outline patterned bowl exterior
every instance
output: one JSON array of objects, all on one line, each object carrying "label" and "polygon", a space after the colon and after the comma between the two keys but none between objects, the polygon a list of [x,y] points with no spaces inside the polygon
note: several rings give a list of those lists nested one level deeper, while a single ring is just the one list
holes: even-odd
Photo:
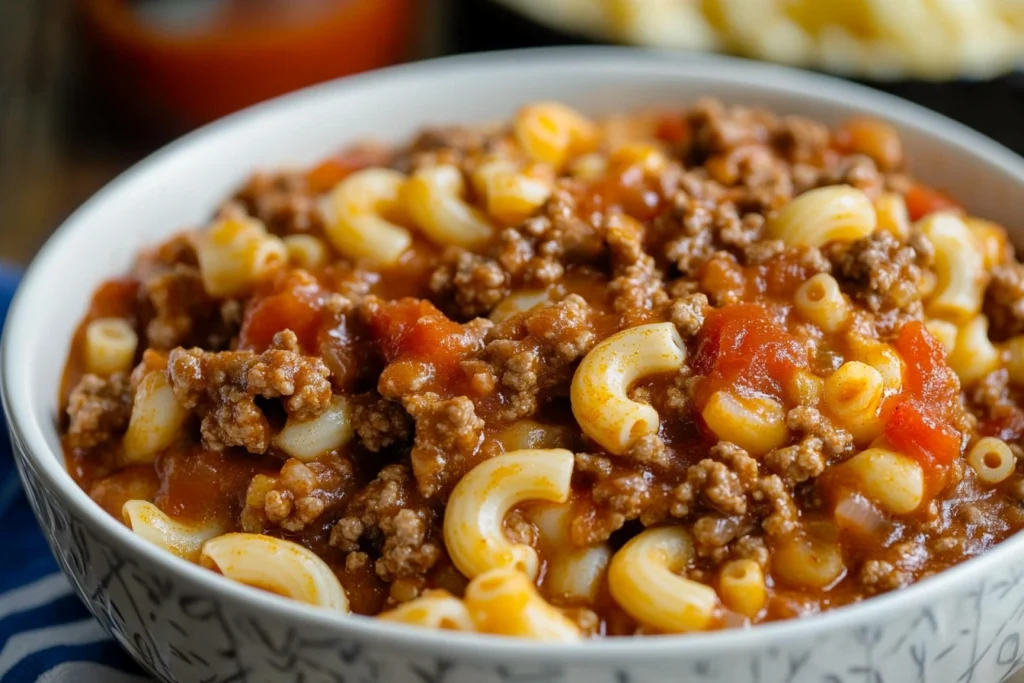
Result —
[{"label": "patterned bowl exterior", "polygon": [[885,623],[857,622],[843,629],[823,632],[812,642],[773,635],[768,628],[755,647],[729,651],[727,657],[706,656],[693,648],[680,647],[678,655],[589,664],[586,656],[544,657],[545,663],[523,662],[521,657],[497,657],[475,652],[472,659],[460,658],[455,650],[425,655],[359,639],[350,628],[327,634],[318,627],[252,607],[240,606],[145,561],[135,548],[108,537],[94,523],[73,514],[62,498],[62,492],[48,484],[26,453],[26,446],[11,429],[16,461],[32,506],[60,566],[94,617],[150,673],[166,683],[255,683],[270,682],[319,683],[663,683],[670,680],[691,683],[987,683],[1005,680],[1024,664],[1024,568],[1010,562],[1003,571],[962,586],[930,606],[901,612]]},{"label": "patterned bowl exterior", "polygon": [[[57,559],[80,597],[106,630],[154,676],[169,683],[261,683],[265,681],[305,683],[663,683],[988,683],[1005,680],[1024,663],[1021,635],[1024,630],[1024,541],[1016,540],[902,594],[885,596],[830,615],[746,631],[675,638],[620,639],[569,647],[545,646],[473,636],[416,631],[361,619],[327,618],[183,565],[178,559],[159,555],[108,520],[78,492],[44,444],[31,453],[23,435],[51,428],[32,424],[51,408],[26,411],[20,403],[35,375],[29,380],[2,385],[15,455],[31,504]],[[929,120],[933,136],[957,140],[960,149],[983,148],[976,157],[997,158],[1016,193],[1024,180],[1024,165],[981,138],[921,110],[901,113],[907,105],[889,101],[870,104],[888,118]],[[855,96],[866,103],[882,96],[815,77],[720,60],[715,64],[747,83],[763,72],[765,80],[813,80],[801,88],[834,91],[846,108]],[[685,64],[631,53],[591,50],[573,57],[591,70],[579,88],[588,87],[621,65],[662,63],[662,80],[672,83]],[[516,59],[501,78],[542,80],[550,51]],[[267,109],[263,120],[254,116],[234,124],[237,130],[275,124],[279,109]],[[403,92],[418,85],[422,67],[404,68]],[[29,352],[3,356],[8,381]],[[13,317],[30,326],[37,319],[27,299]],[[937,166],[939,172],[970,172],[973,167]],[[490,79],[500,68],[498,54],[486,67]],[[9,323],[3,351],[15,348]],[[40,288],[30,271],[25,289]],[[71,241],[78,233],[65,231],[59,238]],[[700,62],[688,72],[691,79],[701,70]],[[108,273],[106,263],[86,264]],[[37,333],[54,336],[48,324]],[[497,90],[490,97],[516,97]],[[480,61],[457,63],[479,67]]]}]

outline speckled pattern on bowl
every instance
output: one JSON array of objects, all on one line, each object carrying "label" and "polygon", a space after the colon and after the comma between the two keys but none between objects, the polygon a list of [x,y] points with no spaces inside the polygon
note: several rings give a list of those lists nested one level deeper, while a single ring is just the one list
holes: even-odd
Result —
[{"label": "speckled pattern on bowl", "polygon": [[737,631],[684,636],[605,640],[566,646],[412,629],[358,617],[340,617],[235,584],[141,542],[88,498],[65,472],[55,425],[57,386],[73,330],[98,282],[126,270],[136,250],[182,227],[201,223],[218,201],[255,168],[308,163],[350,141],[366,137],[398,140],[426,124],[506,119],[518,105],[534,99],[560,99],[595,115],[650,105],[690,102],[703,94],[836,122],[857,111],[892,120],[903,134],[913,171],[926,181],[954,192],[973,211],[1017,228],[1024,213],[1024,161],[980,135],[913,105],[840,81],[781,68],[716,57],[674,55],[609,48],[572,48],[465,56],[397,68],[322,85],[238,114],[178,141],[122,175],[73,215],[36,258],[13,304],[0,353],[0,376],[17,462],[33,506],[63,570],[101,624],[157,678],[174,682],[519,683],[651,683],[680,680],[696,683],[987,683],[1004,680],[1024,662],[1024,538],[1014,538],[979,558],[904,590],[820,616]]}]

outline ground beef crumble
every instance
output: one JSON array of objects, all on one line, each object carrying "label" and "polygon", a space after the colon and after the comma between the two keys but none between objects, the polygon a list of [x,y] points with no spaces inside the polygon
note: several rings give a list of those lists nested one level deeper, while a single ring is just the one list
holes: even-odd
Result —
[{"label": "ground beef crumble", "polygon": [[427,498],[446,495],[471,466],[473,458],[482,444],[484,423],[476,414],[473,402],[464,396],[446,400],[430,392],[409,397],[404,406],[415,422],[415,438],[410,457],[413,471],[421,495]]},{"label": "ground beef crumble", "polygon": [[1014,261],[992,268],[991,279],[986,289],[983,310],[990,323],[989,331],[993,340],[1000,341],[1024,332],[1024,265]]},{"label": "ground beef crumble", "polygon": [[352,421],[357,435],[363,447],[372,452],[377,453],[396,444],[401,444],[410,440],[412,433],[412,423],[408,414],[399,403],[382,398],[374,393],[355,400],[353,407]]},{"label": "ground beef crumble", "polygon": [[123,373],[117,373],[105,379],[92,374],[85,375],[71,392],[68,401],[67,412],[69,419],[67,431],[68,439],[73,447],[90,447],[95,446],[123,433],[127,428],[131,413],[133,394],[129,377]]},{"label": "ground beef crumble", "polygon": [[241,530],[251,533],[261,533],[275,527],[291,532],[298,532],[330,513],[351,490],[354,479],[354,470],[351,461],[340,456],[334,455],[307,464],[293,458],[286,461],[276,476],[259,474],[253,477],[246,492],[245,504],[240,517]]},{"label": "ground beef crumble", "polygon": [[211,297],[206,293],[198,267],[176,263],[170,269],[145,278],[142,283],[142,292],[154,312],[146,327],[146,338],[151,348],[169,350],[179,346],[201,346],[209,350],[226,348],[232,337],[236,335],[241,323],[241,307],[236,300],[221,301]]},{"label": "ground beef crumble", "polygon": [[429,285],[436,297],[435,303],[453,319],[464,320],[487,314],[510,293],[510,277],[497,261],[473,253],[461,248],[453,247],[446,251],[442,258],[442,264],[432,274]]},{"label": "ground beef crumble", "polygon": [[505,422],[533,415],[537,411],[541,397],[554,398],[548,392],[557,387],[565,389],[576,364],[597,341],[590,322],[590,305],[579,295],[569,295],[559,302],[538,306],[526,313],[509,319],[492,330],[481,358],[491,366],[491,373],[497,380],[506,398],[500,417]]},{"label": "ground beef crumble", "polygon": [[411,472],[406,465],[389,465],[380,471],[377,478],[356,494],[345,507],[344,515],[333,527],[330,537],[330,544],[347,553],[366,552],[377,558],[374,565],[377,575],[388,581],[403,578],[422,576],[437,563],[441,556],[439,518],[432,508],[425,504],[419,494]]},{"label": "ground beef crumble", "polygon": [[875,313],[887,308],[901,309],[919,301],[923,293],[924,272],[933,264],[934,248],[918,233],[914,233],[907,244],[899,242],[889,232],[877,231],[868,236],[848,243],[833,243],[826,252],[834,266],[834,274],[852,285],[855,297]]},{"label": "ground beef crumble", "polygon": [[278,173],[255,173],[236,194],[234,200],[242,205],[248,214],[262,220],[271,232],[279,235],[317,233],[323,230],[324,218],[316,195],[309,186],[305,174],[297,172],[282,172]]},{"label": "ground beef crumble", "polygon": [[[272,435],[269,421],[255,401],[256,397],[285,399],[283,405],[289,415],[299,420],[307,420],[318,416],[327,406],[332,396],[328,370],[321,358],[304,356],[294,351],[272,348],[262,353],[230,351],[218,352],[178,348],[171,352],[168,362],[168,375],[171,386],[180,403],[202,417],[202,434],[205,445],[216,450],[233,446],[245,447],[251,453],[266,453]],[[288,343],[290,332],[275,335],[275,343],[282,346],[295,345]]]}]

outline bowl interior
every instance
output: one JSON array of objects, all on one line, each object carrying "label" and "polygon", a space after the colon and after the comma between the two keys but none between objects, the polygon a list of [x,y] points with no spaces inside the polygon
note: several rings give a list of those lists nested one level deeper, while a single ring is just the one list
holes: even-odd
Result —
[{"label": "bowl interior", "polygon": [[1002,222],[1018,240],[1024,237],[1024,226],[1014,221],[1024,214],[1024,161],[989,140],[925,110],[874,91],[816,75],[720,57],[695,57],[605,48],[579,48],[476,55],[417,64],[319,86],[238,114],[178,141],[124,174],[72,216],[34,262],[11,310],[5,334],[0,371],[10,415],[40,469],[45,470],[72,500],[102,525],[115,524],[76,487],[65,472],[56,427],[58,385],[73,330],[86,309],[91,293],[102,280],[125,272],[138,248],[156,243],[178,229],[203,223],[216,205],[254,169],[307,164],[364,137],[398,142],[426,125],[507,119],[524,102],[557,98],[593,115],[658,105],[679,105],[707,95],[732,103],[760,105],[781,113],[801,114],[835,124],[855,113],[868,113],[890,120],[901,131],[913,173],[924,181],[952,192],[973,212]]}]

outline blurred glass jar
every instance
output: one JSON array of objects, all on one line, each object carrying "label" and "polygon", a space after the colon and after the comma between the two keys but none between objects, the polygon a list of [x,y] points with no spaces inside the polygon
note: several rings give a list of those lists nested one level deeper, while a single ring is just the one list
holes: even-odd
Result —
[{"label": "blurred glass jar", "polygon": [[947,0],[493,0],[548,26],[599,40],[684,49],[726,51],[752,57],[872,79],[916,79],[989,78],[1024,65],[1024,0],[974,0],[951,2]]},{"label": "blurred glass jar", "polygon": [[320,81],[393,63],[407,57],[417,0],[76,0],[95,82],[111,95],[122,110],[151,128],[174,132],[192,128],[259,101]]}]

